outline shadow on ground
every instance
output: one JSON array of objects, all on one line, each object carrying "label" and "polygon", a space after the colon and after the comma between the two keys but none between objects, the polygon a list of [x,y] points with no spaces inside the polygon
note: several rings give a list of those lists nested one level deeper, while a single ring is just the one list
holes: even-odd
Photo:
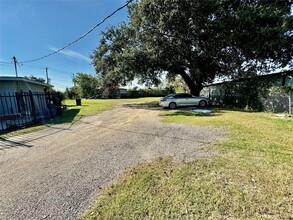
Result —
[{"label": "shadow on ground", "polygon": [[170,111],[170,109],[160,107],[157,101],[153,101],[153,102],[136,103],[126,104],[122,104],[123,108],[124,107],[135,109],[143,109],[148,110],[165,111]]},{"label": "shadow on ground", "polygon": [[57,124],[70,123],[74,123],[82,118],[84,116],[76,117],[80,111],[80,109],[69,109],[65,111],[64,111],[61,116],[55,118],[45,122],[44,124]]},{"label": "shadow on ground", "polygon": [[207,113],[193,112],[192,109],[187,109],[188,108],[184,109],[183,111],[183,109],[176,111],[171,112],[163,115],[166,116],[190,116],[195,117],[193,116],[200,117],[211,117],[220,116],[221,114],[222,113],[212,111],[211,113]]},{"label": "shadow on ground", "polygon": [[[70,109],[63,112],[62,116],[53,119],[45,120],[33,125],[24,128],[20,128],[12,130],[8,130],[0,133],[0,135],[8,135],[8,137],[0,137],[0,150],[3,150],[16,147],[24,147],[28,148],[34,146],[30,144],[30,142],[61,132],[66,130],[70,130],[73,125],[84,117],[83,115],[77,116],[80,110],[81,109]],[[24,129],[33,129],[41,125],[52,129],[46,133],[40,133],[38,134],[34,132],[30,133],[26,133]],[[57,126],[61,124],[68,124],[68,126]],[[21,135],[17,136],[18,134],[25,134]],[[10,135],[11,133],[11,137],[9,137]],[[42,127],[39,128],[42,129]],[[23,133],[22,132],[23,129]]]},{"label": "shadow on ground", "polygon": [[[200,108],[196,106],[186,107],[179,107],[174,110],[168,108],[164,108],[160,106],[159,106],[158,102],[148,102],[144,103],[140,103],[124,104],[121,106],[125,107],[135,109],[156,110],[157,111],[167,112],[168,113],[163,115],[168,116],[195,116],[210,117],[217,116],[221,115],[221,110],[217,108],[205,107],[207,108]],[[198,109],[211,110],[213,111],[210,113],[205,113],[195,112],[192,110],[200,110]]]},{"label": "shadow on ground", "polygon": [[33,146],[24,142],[15,140],[11,140],[8,138],[4,138],[0,137],[0,151],[2,150],[11,148],[16,147],[24,147],[28,148]]}]

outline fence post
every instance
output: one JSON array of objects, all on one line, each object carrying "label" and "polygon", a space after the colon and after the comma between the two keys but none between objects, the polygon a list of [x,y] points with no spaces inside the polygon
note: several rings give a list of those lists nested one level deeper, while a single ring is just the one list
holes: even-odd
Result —
[{"label": "fence post", "polygon": [[32,115],[35,122],[36,120],[36,112],[34,100],[33,94],[31,90],[29,90],[29,95],[32,111]]},{"label": "fence post", "polygon": [[54,118],[53,112],[52,109],[51,99],[51,95],[49,91],[45,91],[46,97],[47,108],[48,108],[50,114],[50,118]]},{"label": "fence post", "polygon": [[56,93],[57,99],[57,104],[56,102],[57,106],[56,105],[57,109],[57,113],[59,116],[62,115],[62,107],[61,109],[62,104],[61,101],[62,103],[61,94],[62,93],[58,92]]},{"label": "fence post", "polygon": [[20,92],[15,92],[16,101],[18,112],[19,113],[21,113],[20,98],[21,100],[20,96]]}]

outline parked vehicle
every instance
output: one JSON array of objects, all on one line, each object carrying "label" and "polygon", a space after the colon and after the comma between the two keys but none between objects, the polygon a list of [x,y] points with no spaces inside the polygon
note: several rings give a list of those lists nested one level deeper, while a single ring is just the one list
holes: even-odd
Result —
[{"label": "parked vehicle", "polygon": [[205,106],[209,105],[209,99],[204,97],[196,96],[186,93],[181,93],[177,94],[171,94],[167,96],[160,99],[159,104],[159,105],[163,107],[167,107],[173,109],[180,106],[194,106],[198,105],[200,107],[207,107]]}]

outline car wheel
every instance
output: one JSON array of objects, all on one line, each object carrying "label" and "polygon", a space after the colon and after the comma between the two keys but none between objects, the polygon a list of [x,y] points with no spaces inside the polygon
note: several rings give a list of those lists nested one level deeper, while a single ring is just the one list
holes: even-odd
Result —
[{"label": "car wheel", "polygon": [[176,107],[176,103],[175,102],[171,102],[169,105],[170,110],[171,109],[175,109]]},{"label": "car wheel", "polygon": [[199,106],[202,107],[206,107],[207,104],[206,101],[202,100],[199,102]]}]

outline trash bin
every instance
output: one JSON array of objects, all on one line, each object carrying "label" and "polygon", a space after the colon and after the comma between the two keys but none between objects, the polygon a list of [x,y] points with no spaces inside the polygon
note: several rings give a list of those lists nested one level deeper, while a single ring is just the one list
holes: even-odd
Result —
[{"label": "trash bin", "polygon": [[81,106],[81,98],[76,98],[76,106]]}]

